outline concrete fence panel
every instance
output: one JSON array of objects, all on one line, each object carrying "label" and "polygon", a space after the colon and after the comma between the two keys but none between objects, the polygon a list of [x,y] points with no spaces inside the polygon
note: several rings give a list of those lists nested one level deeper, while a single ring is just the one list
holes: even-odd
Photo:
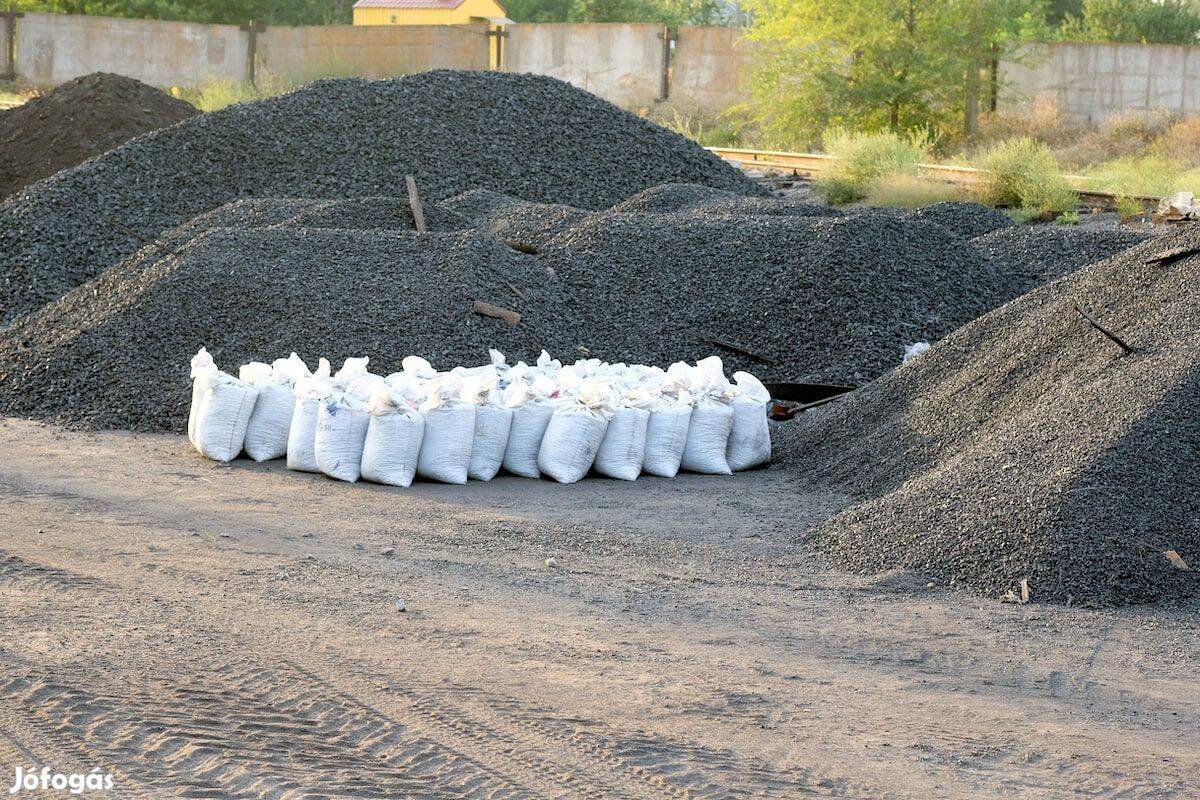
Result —
[{"label": "concrete fence panel", "polygon": [[557,77],[624,107],[646,106],[658,99],[661,89],[663,53],[662,26],[649,24],[519,24],[508,27],[509,35],[505,46],[507,71],[527,72]]},{"label": "concrete fence panel", "polygon": [[689,27],[678,29],[672,74],[670,97],[673,101],[719,111],[744,102],[747,96],[745,85],[751,70],[754,44],[744,38],[742,29],[729,27]]},{"label": "concrete fence panel", "polygon": [[99,71],[118,73],[156,86],[193,85],[215,78],[241,79],[246,75],[247,59],[246,35],[235,26],[69,15],[28,13],[17,23],[16,50],[17,74],[33,85],[51,87],[79,76]]},{"label": "concrete fence panel", "polygon": [[258,55],[263,70],[290,80],[303,81],[330,75],[350,75],[381,78],[439,68],[486,70],[489,66],[489,44],[486,25],[452,26],[343,26],[267,27],[258,40]]},{"label": "concrete fence panel", "polygon": [[1096,123],[1114,113],[1125,110],[1172,110],[1182,112],[1200,112],[1200,47],[1168,45],[1057,43],[1030,48],[1017,60],[1001,62],[1003,85],[1000,108],[1014,108],[1038,96],[1050,96],[1069,116]]}]

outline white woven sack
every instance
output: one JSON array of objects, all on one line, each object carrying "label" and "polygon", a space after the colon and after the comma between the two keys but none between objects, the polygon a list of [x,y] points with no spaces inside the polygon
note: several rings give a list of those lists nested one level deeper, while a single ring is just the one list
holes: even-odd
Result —
[{"label": "white woven sack", "polygon": [[605,390],[597,383],[590,381],[580,391],[577,396],[566,398],[558,402],[543,437],[538,457],[538,471],[561,483],[573,483],[583,478],[591,468],[606,432],[611,412]]},{"label": "white woven sack", "polygon": [[194,447],[199,451],[199,446],[196,435],[197,421],[201,402],[203,398],[203,388],[207,386],[207,382],[202,383],[197,380],[201,375],[217,369],[213,359],[203,346],[191,360],[192,394],[187,432],[189,440]]},{"label": "white woven sack", "polygon": [[734,417],[734,410],[729,404],[707,397],[698,398],[692,413],[686,442],[679,467],[685,471],[708,474],[732,474],[725,455]]},{"label": "white woven sack", "polygon": [[[295,403],[288,436],[286,465],[289,470],[309,472],[321,472],[315,453],[315,440],[320,406],[322,401],[333,389],[332,381],[319,375],[297,381],[294,389]],[[328,362],[321,358],[321,367],[318,372],[328,374]]]},{"label": "white woven sack", "polygon": [[771,455],[771,442],[767,414],[770,395],[768,391],[758,379],[746,372],[735,372],[734,377],[738,395],[731,402],[734,416],[726,451],[726,458],[729,468],[734,472],[750,469],[769,462]]},{"label": "white woven sack", "polygon": [[495,477],[502,465],[510,433],[514,413],[511,408],[487,404],[475,408],[475,428],[468,474],[472,480],[488,481]]},{"label": "white woven sack", "polygon": [[457,376],[443,374],[430,383],[428,399],[422,408],[425,424],[424,436],[418,459],[417,474],[428,479],[451,484],[463,484],[467,483],[475,426],[475,406],[460,400],[461,382]]},{"label": "white woven sack", "polygon": [[246,430],[259,392],[239,379],[218,370],[208,370],[196,378],[200,386],[200,402],[198,407],[195,426],[196,446],[200,453],[214,461],[227,462],[236,458],[242,450]]},{"label": "white woven sack", "polygon": [[370,417],[363,403],[357,398],[347,393],[336,391],[321,400],[318,412],[314,446],[315,458],[320,471],[332,478],[354,483],[361,477],[361,459]]},{"label": "white woven sack", "polygon": [[461,371],[464,376],[462,399],[475,406],[475,426],[468,477],[474,480],[488,481],[495,477],[501,468],[511,426],[513,413],[511,409],[503,405],[498,391],[499,377],[497,362],[503,364],[503,356],[496,351],[492,351],[492,364]]},{"label": "white woven sack", "polygon": [[645,473],[661,477],[674,478],[678,473],[688,437],[693,410],[691,400],[684,402],[661,402],[650,414],[647,426],[644,458],[642,468]]},{"label": "white woven sack", "polygon": [[361,460],[361,474],[363,479],[383,484],[405,487],[410,486],[415,476],[424,433],[424,419],[412,400],[389,388],[377,391],[368,409],[370,417]]},{"label": "white woven sack", "polygon": [[617,407],[608,423],[604,437],[595,456],[594,469],[599,474],[621,480],[636,480],[642,470],[646,448],[648,425],[652,413],[646,409],[638,407]]},{"label": "white woven sack", "polygon": [[[241,367],[239,377],[260,391],[245,436],[244,449],[247,455],[256,462],[260,462],[280,458],[286,454],[292,418],[295,406],[294,386],[295,382],[310,375],[308,368],[295,352],[288,359],[278,359],[271,365],[259,362],[252,362]],[[328,362],[322,362],[327,374]]]},{"label": "white woven sack", "polygon": [[[505,390],[505,404],[513,410],[512,420],[503,458],[503,469],[520,477],[539,478],[538,456],[544,434],[554,412],[554,404],[549,400],[554,391],[554,383],[546,377],[537,377],[531,383],[515,382]],[[518,368],[514,367],[512,371],[520,374]]]}]

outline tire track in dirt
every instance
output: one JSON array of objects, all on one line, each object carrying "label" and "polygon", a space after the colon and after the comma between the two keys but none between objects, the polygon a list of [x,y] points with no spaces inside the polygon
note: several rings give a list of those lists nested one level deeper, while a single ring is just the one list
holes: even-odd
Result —
[{"label": "tire track in dirt", "polygon": [[88,673],[50,680],[35,671],[10,678],[0,688],[0,697],[25,710],[24,716],[36,729],[51,737],[72,740],[81,752],[97,763],[129,764],[140,781],[175,795],[243,800],[321,796],[333,798],[424,797],[503,800],[544,796],[516,780],[381,714],[372,714],[326,696],[319,686],[280,679],[272,669],[255,665],[208,665],[176,663],[176,675],[149,676],[137,682]]},{"label": "tire track in dirt", "polygon": [[15,554],[0,549],[0,586],[19,585],[29,590],[59,592],[77,590],[90,592],[111,591],[114,587],[96,578],[79,574],[71,571],[29,561]]},{"label": "tire track in dirt", "polygon": [[[767,764],[738,757],[734,752],[649,734],[626,735],[607,730],[602,723],[571,718],[478,687],[423,681],[414,675],[404,675],[402,685],[388,686],[388,691],[405,698],[420,713],[457,730],[477,730],[489,737],[530,744],[542,753],[561,753],[560,759],[575,766],[575,773],[604,775],[611,787],[605,797],[640,797],[727,800],[750,797],[834,796],[872,798],[879,797],[879,787],[856,787],[844,779],[809,769],[785,774]],[[364,684],[376,685],[397,679],[394,673],[368,672],[341,664]]]}]

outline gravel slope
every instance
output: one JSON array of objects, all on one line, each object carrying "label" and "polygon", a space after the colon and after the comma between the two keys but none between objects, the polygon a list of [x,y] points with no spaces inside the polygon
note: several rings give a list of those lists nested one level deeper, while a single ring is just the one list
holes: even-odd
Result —
[{"label": "gravel slope", "polygon": [[18,194],[0,206],[0,324],[55,299],[141,247],[149,239],[200,214],[244,197],[314,197],[330,199],[403,194],[404,175],[414,174],[424,198],[431,203],[480,186],[539,202],[603,209],[645,188],[668,181],[689,181],[754,196],[765,192],[740,172],[688,140],[558,80],[540,76],[497,73],[469,73],[441,70],[385,81],[350,79],[320,81],[283,96],[223,109],[147,135]]},{"label": "gravel slope", "polygon": [[[1195,281],[1200,255],[1163,267],[1143,264],[1146,258],[1182,245],[1200,247],[1200,230],[1193,226],[1148,242],[1036,290],[953,333],[913,363],[892,372],[852,396],[782,432],[782,451],[800,477],[869,498],[820,529],[816,540],[838,562],[866,571],[909,566],[942,581],[996,597],[1027,579],[1036,599],[1106,605],[1155,601],[1200,593],[1200,417],[1195,413],[1200,384],[1200,298]],[[1137,349],[1129,356],[1086,323],[1074,307],[1077,302]],[[1193,569],[1178,570],[1163,553],[1177,551]]]}]

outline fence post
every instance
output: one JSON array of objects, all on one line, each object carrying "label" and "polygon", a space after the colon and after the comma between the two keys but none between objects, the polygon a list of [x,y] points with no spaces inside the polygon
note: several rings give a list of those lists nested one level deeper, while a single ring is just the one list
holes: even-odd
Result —
[{"label": "fence post", "polygon": [[672,43],[677,40],[677,32],[665,25],[659,35],[663,43],[659,101],[666,101],[669,97],[671,71],[670,73],[671,50]]},{"label": "fence post", "polygon": [[256,78],[257,44],[258,33],[265,31],[265,26],[261,26],[257,21],[252,19],[247,25],[240,26],[240,30],[248,32],[248,57],[246,78],[251,86],[255,85]]},{"label": "fence post", "polygon": [[17,77],[16,68],[15,40],[16,36],[16,20],[24,16],[23,12],[17,12],[14,5],[10,4],[7,10],[0,15],[4,17],[6,25],[5,60],[5,69],[2,78],[11,81]]}]

